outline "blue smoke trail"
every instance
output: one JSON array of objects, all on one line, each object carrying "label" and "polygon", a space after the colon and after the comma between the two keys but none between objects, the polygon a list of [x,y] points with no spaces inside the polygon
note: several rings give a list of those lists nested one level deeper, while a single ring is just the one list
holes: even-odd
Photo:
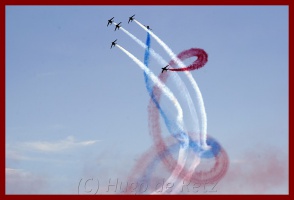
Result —
[{"label": "blue smoke trail", "polygon": [[[160,106],[153,92],[153,86],[146,72],[144,70],[144,77],[146,88],[149,94],[156,106],[164,120],[167,127],[170,133],[171,133],[179,140],[182,145],[184,145],[186,144],[182,141],[187,141],[187,135],[182,132],[174,122],[170,121]],[[150,54],[150,48],[151,38],[149,33],[147,31],[146,47],[144,57],[144,63],[146,66],[147,67],[149,66]],[[178,133],[176,134],[173,133]]]}]

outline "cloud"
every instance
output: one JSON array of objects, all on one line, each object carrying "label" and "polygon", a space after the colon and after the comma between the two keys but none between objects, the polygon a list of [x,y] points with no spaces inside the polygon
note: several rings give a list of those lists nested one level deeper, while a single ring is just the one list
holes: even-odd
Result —
[{"label": "cloud", "polygon": [[68,136],[66,139],[57,141],[55,142],[40,141],[30,142],[26,142],[22,145],[26,148],[39,151],[48,152],[56,152],[74,148],[76,147],[89,146],[94,144],[101,140],[97,140],[79,141],[81,142],[76,141],[74,137],[72,136]]},{"label": "cloud", "polygon": [[32,194],[41,193],[44,188],[46,187],[47,183],[44,177],[36,175],[22,169],[7,168],[5,169],[6,175],[6,194]]},{"label": "cloud", "polygon": [[13,161],[14,163],[15,164],[22,161],[35,161],[48,162],[63,163],[68,162],[72,162],[68,159],[66,160],[55,158],[50,158],[42,156],[23,155],[24,152],[14,150],[6,149],[6,159],[10,161]]}]

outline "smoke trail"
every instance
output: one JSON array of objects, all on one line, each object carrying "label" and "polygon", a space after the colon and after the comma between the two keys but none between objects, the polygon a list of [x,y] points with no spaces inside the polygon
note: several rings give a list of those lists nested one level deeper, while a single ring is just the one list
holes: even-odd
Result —
[{"label": "smoke trail", "polygon": [[[207,118],[205,110],[205,108],[203,100],[202,95],[198,86],[196,82],[189,71],[184,71],[184,72],[188,78],[191,83],[193,88],[195,91],[198,102],[200,109],[200,113],[202,122],[200,135],[201,137],[201,145],[203,148],[207,148],[207,142],[206,144],[207,134]],[[151,31],[149,30],[145,27],[139,22],[135,19],[133,20],[142,28],[149,33],[164,49],[169,55],[172,59],[174,61],[182,68],[186,67],[185,66],[184,63],[181,62],[167,45]]]},{"label": "smoke trail", "polygon": [[[208,59],[208,55],[207,54],[203,49],[195,48],[190,48],[192,49],[182,51],[181,53],[176,56],[181,60],[185,60],[186,59],[194,56],[198,58],[191,64],[187,67],[181,68],[173,68],[169,70],[172,71],[190,71],[201,68],[202,67],[205,65]],[[172,60],[170,63],[171,66],[175,65],[174,61]]]},{"label": "smoke trail", "polygon": [[[185,85],[177,73],[173,73],[172,76],[172,77],[175,81],[181,90],[180,89],[180,94],[186,96],[183,99],[187,101],[187,104],[192,117],[194,122],[197,122],[195,126],[195,131],[196,133],[200,132],[198,128],[198,122],[197,113],[195,109],[195,107],[189,92],[188,91]],[[151,54],[158,62],[160,64],[163,66],[167,65],[169,63],[166,61],[150,47],[151,46],[146,43],[148,42],[147,40],[145,45],[141,40],[140,40],[132,34],[122,27],[119,28],[130,37],[142,47],[146,49],[148,48],[148,54],[151,53]],[[168,123],[167,118],[163,112],[160,111],[162,116],[164,117],[166,124]],[[147,34],[147,39],[149,36],[149,43],[150,41],[150,35],[148,31]],[[159,104],[156,104],[159,109],[160,109]],[[149,91],[153,90],[148,88],[147,87],[148,91]],[[148,68],[148,63],[146,63],[145,64]],[[146,78],[145,76],[145,82],[147,86],[146,80]],[[151,92],[149,92],[149,93],[152,98],[151,93]],[[145,57],[147,56],[145,52]],[[114,23],[115,25],[117,24],[115,23]]]},{"label": "smoke trail", "polygon": [[[125,49],[119,45],[117,43],[116,46],[120,49],[127,55],[142,69],[163,92],[173,103],[176,108],[178,112],[177,119],[177,126],[172,126],[171,130],[174,135],[179,141],[183,142],[182,144],[187,147],[189,142],[188,143],[189,140],[187,136],[185,134],[183,124],[183,112],[181,107],[179,103],[173,94],[153,73],[154,72],[151,72],[149,68],[148,68],[139,60],[133,55]],[[173,124],[172,122],[171,126]]]}]

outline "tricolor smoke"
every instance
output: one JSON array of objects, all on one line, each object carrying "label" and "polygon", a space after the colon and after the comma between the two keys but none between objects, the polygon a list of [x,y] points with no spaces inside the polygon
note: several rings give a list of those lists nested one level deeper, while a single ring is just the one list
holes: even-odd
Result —
[{"label": "tricolor smoke", "polygon": [[[143,156],[135,167],[129,179],[133,181],[147,180],[149,182],[159,177],[155,173],[161,163],[164,168],[166,173],[171,173],[166,178],[164,184],[175,183],[175,188],[172,192],[164,190],[160,193],[178,193],[180,186],[179,181],[187,181],[201,184],[207,182],[219,181],[226,173],[228,166],[228,158],[226,153],[217,141],[211,137],[207,137],[207,122],[203,99],[197,84],[189,71],[203,67],[207,61],[207,54],[204,50],[197,48],[193,48],[184,51],[176,56],[168,46],[153,33],[136,20],[133,20],[147,32],[146,45],[122,27],[120,29],[122,30],[141,46],[145,48],[144,63],[143,63],[120,45],[116,44],[116,46],[132,59],[144,72],[144,77],[146,88],[151,99],[148,107],[149,121],[149,129],[155,145]],[[177,71],[183,71],[192,85],[195,93],[200,113],[201,127],[200,138],[194,137],[200,133],[186,130],[183,118],[183,111],[179,102],[169,88],[165,84],[170,74],[176,75]],[[157,78],[149,68],[149,60],[151,54],[161,65],[166,63],[154,50],[150,48],[151,40],[150,35],[162,46],[171,57],[169,72],[161,73]],[[172,120],[172,117],[167,115],[160,105],[161,94],[167,97],[173,104],[177,111],[176,120]],[[177,86],[181,88],[186,97],[189,108],[193,108],[195,112],[189,110],[193,116],[197,115],[189,93],[180,78],[176,79]],[[160,123],[160,116],[162,117],[168,130],[174,138],[162,138]],[[192,64],[186,67],[181,61],[194,56],[198,58]],[[204,160],[211,161],[209,166],[204,170],[199,167]],[[173,158],[177,153],[178,159]],[[126,189],[126,193],[132,192]],[[153,194],[157,191],[149,191]],[[191,161],[187,162],[188,156]]]}]

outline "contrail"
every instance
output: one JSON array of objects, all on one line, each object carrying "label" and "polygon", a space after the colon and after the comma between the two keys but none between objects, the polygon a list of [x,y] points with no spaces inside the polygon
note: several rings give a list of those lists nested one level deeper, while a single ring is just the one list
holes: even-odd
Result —
[{"label": "contrail", "polygon": [[177,133],[176,134],[177,139],[182,140],[187,145],[189,139],[187,138],[189,137],[185,137],[183,123],[183,112],[181,107],[179,103],[171,91],[155,76],[153,72],[151,72],[149,68],[148,68],[139,60],[133,55],[125,49],[119,45],[117,43],[116,46],[120,49],[134,61],[152,80],[163,92],[173,103],[176,108],[178,112],[177,119],[177,127],[173,127],[173,133]]},{"label": "contrail", "polygon": [[[195,107],[189,92],[187,88],[177,73],[172,73],[171,75],[181,90],[180,89],[180,94],[185,96],[184,100],[187,101],[188,107],[189,105],[189,110],[193,119],[194,122],[197,122],[195,126],[195,131],[196,133],[200,132],[198,128],[198,124],[197,111],[196,113]],[[164,66],[168,64],[168,62],[166,61],[158,54],[151,48],[149,47],[135,36],[125,29],[126,28],[120,27],[120,29],[130,37],[137,43],[142,47],[146,49],[147,48],[150,53],[157,61],[160,65]],[[116,25],[115,21],[114,24]]]},{"label": "contrail", "polygon": [[[198,102],[200,108],[201,122],[201,131],[200,133],[201,145],[203,148],[207,148],[208,147],[206,142],[207,136],[207,116],[205,110],[205,108],[202,95],[198,86],[192,75],[189,71],[184,71],[184,72],[191,83],[193,88],[195,91]],[[151,31],[149,30],[145,27],[139,22],[135,19],[134,20],[137,24],[151,35],[164,49],[169,55],[179,66],[179,67],[184,68],[185,66],[183,62],[181,62],[169,47],[158,37]]]}]

